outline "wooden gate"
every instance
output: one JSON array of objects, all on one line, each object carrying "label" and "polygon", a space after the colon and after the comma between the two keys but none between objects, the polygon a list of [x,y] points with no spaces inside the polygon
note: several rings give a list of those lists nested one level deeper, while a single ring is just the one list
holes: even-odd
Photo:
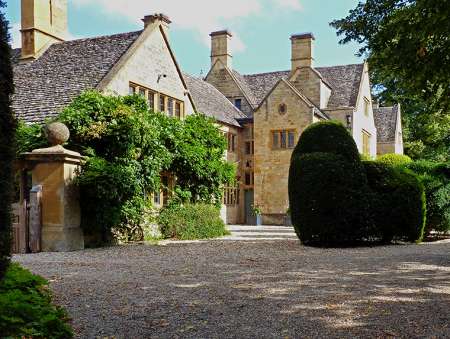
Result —
[{"label": "wooden gate", "polygon": [[41,208],[42,190],[42,186],[37,186],[30,189],[29,173],[25,170],[23,170],[18,177],[20,182],[15,183],[20,186],[20,191],[17,198],[19,198],[19,202],[12,205],[13,218],[12,237],[12,253],[35,253],[41,251],[41,229],[42,225],[41,218],[42,213]]}]

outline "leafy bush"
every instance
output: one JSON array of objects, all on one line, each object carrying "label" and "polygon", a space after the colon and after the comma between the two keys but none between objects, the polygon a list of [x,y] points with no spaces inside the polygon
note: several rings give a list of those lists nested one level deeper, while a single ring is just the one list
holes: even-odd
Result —
[{"label": "leafy bush", "polygon": [[[234,180],[235,168],[223,158],[226,146],[226,142],[213,120],[199,114],[189,116],[183,121],[150,111],[145,100],[138,96],[127,96],[123,97],[103,95],[94,91],[88,91],[76,98],[59,116],[58,120],[66,124],[72,134],[66,147],[89,157],[77,177],[76,183],[80,186],[82,217],[82,226],[86,235],[101,235],[101,241],[110,241],[113,235],[120,235],[121,240],[141,240],[143,233],[141,227],[145,213],[149,208],[151,193],[160,189],[160,176],[163,171],[177,176],[176,191],[184,201],[187,196],[191,202],[217,203],[221,201],[221,188],[225,183]],[[38,137],[32,144],[42,141],[44,135],[39,135],[40,126],[30,126],[23,130],[29,135]],[[24,138],[21,138],[23,149],[30,150]]]},{"label": "leafy bush", "polygon": [[348,161],[359,162],[360,156],[356,143],[348,131],[340,122],[333,121],[317,122],[310,126],[303,132],[299,141],[293,153],[293,158],[303,154],[316,152],[337,154],[343,157]]},{"label": "leafy bush", "polygon": [[220,210],[214,205],[200,204],[189,204],[181,205],[173,204],[162,210],[158,218],[158,223],[160,226],[161,232],[164,238],[174,238],[182,240],[187,240],[213,238],[220,237],[229,234],[224,223],[220,217]]},{"label": "leafy bush", "polygon": [[402,166],[412,162],[412,160],[409,156],[400,154],[386,154],[377,158],[377,162],[378,162],[393,166]]},{"label": "leafy bush", "polygon": [[47,287],[47,281],[40,277],[32,274],[28,271],[13,263],[9,268],[4,279],[0,284],[0,332],[3,337],[22,338],[72,338],[73,334],[71,329],[67,323],[68,318],[66,312],[61,308],[51,304],[51,295]]},{"label": "leafy bush", "polygon": [[11,214],[11,205],[14,193],[13,180],[13,163],[15,156],[15,139],[16,121],[13,113],[11,109],[11,99],[14,91],[13,80],[13,72],[11,62],[11,49],[9,45],[9,41],[8,22],[2,9],[6,4],[4,1],[0,0],[0,170],[0,271],[0,282],[5,273],[9,263],[11,246],[11,225],[12,221]]},{"label": "leafy bush", "polygon": [[43,127],[38,124],[27,125],[23,122],[19,120],[18,127],[16,133],[17,147],[16,152],[17,156],[21,154],[26,152],[30,152],[36,149],[41,148],[48,147],[48,143],[44,135]]},{"label": "leafy bush", "polygon": [[365,175],[361,168],[360,163],[347,161],[344,157],[337,154],[316,152],[292,157],[289,178],[289,196],[292,221],[297,234],[303,243],[307,245],[344,245],[368,239],[374,231],[370,229],[371,224],[368,215],[370,204],[370,195],[367,188],[367,184]]},{"label": "leafy bush", "polygon": [[421,180],[425,188],[427,207],[427,217],[425,231],[425,235],[428,236],[432,231],[441,232],[446,232],[450,231],[450,163],[437,163],[423,160],[407,164],[404,166],[417,174]]},{"label": "leafy bush", "polygon": [[418,177],[411,171],[394,167],[388,164],[370,161],[364,162],[370,188],[374,194],[372,200],[372,211],[375,224],[380,231],[384,241],[390,241],[394,239],[420,242],[423,238],[426,215],[426,201],[424,188]]}]

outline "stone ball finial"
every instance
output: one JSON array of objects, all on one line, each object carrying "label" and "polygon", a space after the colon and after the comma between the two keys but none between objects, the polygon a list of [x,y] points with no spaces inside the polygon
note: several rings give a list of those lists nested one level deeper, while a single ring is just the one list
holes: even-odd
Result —
[{"label": "stone ball finial", "polygon": [[68,128],[65,124],[59,122],[55,122],[46,126],[45,131],[47,138],[47,139],[52,146],[61,145],[68,141],[68,140],[70,136],[70,132]]}]

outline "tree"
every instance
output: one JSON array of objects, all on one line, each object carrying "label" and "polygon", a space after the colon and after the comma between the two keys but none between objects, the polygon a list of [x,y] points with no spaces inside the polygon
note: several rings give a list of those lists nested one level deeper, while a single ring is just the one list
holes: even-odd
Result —
[{"label": "tree", "polygon": [[370,65],[372,83],[379,99],[384,105],[401,102],[403,109],[407,153],[415,158],[427,158],[444,161],[449,159],[450,149],[450,51],[450,4],[448,0],[368,0],[359,4],[345,18],[333,21],[330,25],[337,29],[338,36],[343,36],[341,43],[356,42],[362,45],[357,55],[367,57]]},{"label": "tree", "polygon": [[[11,226],[12,220],[11,213],[11,209],[13,186],[13,163],[15,156],[14,144],[16,123],[11,107],[11,96],[13,93],[13,75],[9,42],[8,23],[3,12],[0,11],[0,170],[1,168],[0,177],[0,280],[2,279],[9,263],[11,247]],[[0,9],[6,7],[5,1],[0,0]]]}]

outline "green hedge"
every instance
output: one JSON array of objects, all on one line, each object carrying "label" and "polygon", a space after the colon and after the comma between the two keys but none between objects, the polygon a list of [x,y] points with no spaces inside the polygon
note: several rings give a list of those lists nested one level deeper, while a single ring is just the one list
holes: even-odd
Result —
[{"label": "green hedge", "polygon": [[229,234],[224,223],[220,217],[220,210],[215,206],[207,204],[193,204],[177,205],[173,204],[162,210],[158,218],[158,222],[163,237],[167,239],[171,238],[183,240],[188,240],[214,238],[224,236]]},{"label": "green hedge", "polygon": [[409,156],[400,154],[386,154],[377,158],[377,162],[378,162],[393,166],[403,166],[407,164],[412,162],[412,160]]},{"label": "green hedge", "polygon": [[11,242],[11,225],[12,221],[11,214],[11,207],[14,192],[13,179],[13,162],[15,158],[15,137],[16,123],[14,115],[11,109],[11,101],[14,90],[13,79],[13,72],[11,62],[11,49],[9,43],[8,21],[6,19],[3,9],[6,5],[5,1],[0,0],[0,281],[1,281],[8,267],[10,258]]},{"label": "green hedge", "polygon": [[47,287],[47,281],[40,277],[32,274],[28,271],[15,264],[11,264],[7,272],[4,280],[0,284],[0,333],[2,338],[63,338],[73,338],[73,331],[67,323],[68,318],[66,312],[61,308],[51,304],[51,295]]},{"label": "green hedge", "polygon": [[358,162],[361,159],[355,142],[348,131],[340,122],[332,121],[318,122],[310,126],[303,132],[299,141],[293,153],[293,158],[303,154],[318,152],[323,153],[330,153],[339,155],[350,161]]},{"label": "green hedge", "polygon": [[369,216],[370,198],[364,173],[359,163],[347,161],[344,157],[329,153],[309,153],[292,158],[289,179],[289,196],[292,221],[296,232],[304,245],[340,245],[351,244],[368,238],[374,232],[370,228]]},{"label": "green hedge", "polygon": [[422,182],[425,188],[427,207],[427,217],[425,231],[425,235],[428,236],[432,231],[441,232],[446,232],[450,231],[450,163],[437,163],[423,160],[421,161],[416,161],[405,165],[406,168],[409,169],[418,175]]},{"label": "green hedge", "polygon": [[363,162],[366,172],[369,184],[372,191],[372,206],[371,208],[374,224],[379,231],[384,241],[388,242],[394,239],[415,242],[420,242],[423,238],[426,215],[426,199],[423,185],[417,176],[411,171],[400,168],[394,167],[388,164],[371,161]]}]

